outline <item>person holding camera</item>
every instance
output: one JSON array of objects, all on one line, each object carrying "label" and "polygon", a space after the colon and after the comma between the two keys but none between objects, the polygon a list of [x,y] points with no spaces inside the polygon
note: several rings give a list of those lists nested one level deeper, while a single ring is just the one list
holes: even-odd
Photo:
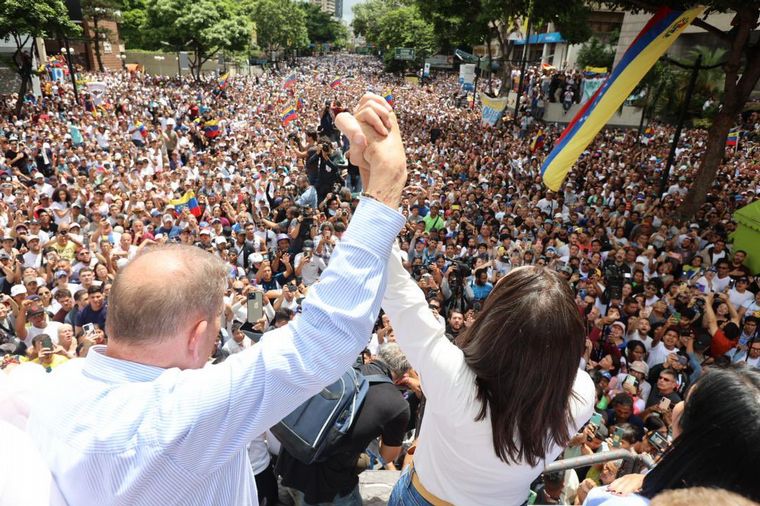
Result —
[{"label": "person holding camera", "polygon": [[335,191],[336,185],[342,185],[341,171],[346,168],[347,164],[346,160],[340,152],[333,149],[331,141],[324,141],[319,144],[317,153],[309,161],[317,160],[317,182],[316,186],[319,202],[323,201],[328,193]]}]

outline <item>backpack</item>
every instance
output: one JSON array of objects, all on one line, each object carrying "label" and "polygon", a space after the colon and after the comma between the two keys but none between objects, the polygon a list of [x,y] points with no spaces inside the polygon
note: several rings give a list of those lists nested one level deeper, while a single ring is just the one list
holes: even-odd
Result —
[{"label": "backpack", "polygon": [[357,369],[352,367],[336,381],[305,402],[270,429],[284,447],[294,458],[307,465],[324,460],[331,456],[331,452],[349,431],[366,397],[370,384],[392,383],[391,379],[384,375],[364,375]]}]

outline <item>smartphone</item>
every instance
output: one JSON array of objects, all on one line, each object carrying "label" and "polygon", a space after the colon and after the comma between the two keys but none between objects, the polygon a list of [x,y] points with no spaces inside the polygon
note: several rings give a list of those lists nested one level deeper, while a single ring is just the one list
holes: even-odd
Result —
[{"label": "smartphone", "polygon": [[602,414],[594,412],[596,413],[593,413],[589,422],[592,425],[596,428],[600,427],[603,420]]},{"label": "smartphone", "polygon": [[263,317],[263,292],[259,291],[255,291],[248,294],[247,305],[247,322],[253,324]]},{"label": "smartphone", "polygon": [[639,383],[638,379],[633,376],[629,374],[624,378],[623,383],[624,385],[628,384],[633,386],[636,389],[638,389],[638,385]]},{"label": "smartphone", "polygon": [[83,331],[85,335],[87,335],[93,333],[95,329],[95,324],[93,323],[87,323],[82,326]]},{"label": "smartphone", "polygon": [[675,312],[674,311],[673,316],[676,321],[676,322],[680,322],[681,316],[680,312]]},{"label": "smartphone", "polygon": [[42,341],[42,348],[46,348],[50,350],[54,349],[54,345],[51,338],[49,337],[45,337]]},{"label": "smartphone", "polygon": [[615,430],[612,437],[612,446],[615,448],[619,448],[621,445],[622,438],[624,433],[624,429],[619,427],[615,429]]},{"label": "smartphone", "polygon": [[658,406],[661,410],[665,411],[669,410],[671,405],[671,401],[669,398],[663,397],[660,401],[658,405]]},{"label": "smartphone", "polygon": [[668,446],[668,442],[667,438],[658,432],[652,432],[648,438],[648,442],[660,453],[664,451]]}]

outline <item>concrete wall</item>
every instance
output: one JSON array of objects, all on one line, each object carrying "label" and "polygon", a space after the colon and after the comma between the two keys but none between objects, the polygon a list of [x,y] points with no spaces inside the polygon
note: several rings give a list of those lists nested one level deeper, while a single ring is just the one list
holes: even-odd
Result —
[{"label": "concrete wall", "polygon": [[[178,72],[177,54],[175,53],[132,51],[127,50],[125,53],[125,64],[135,63],[139,64],[144,68],[146,73],[156,75],[176,76]],[[212,58],[203,65],[202,69],[202,73],[215,73],[225,67],[218,65],[216,58]],[[188,68],[182,68],[182,75],[190,75],[190,69]]]},{"label": "concrete wall", "polygon": [[[638,128],[641,117],[641,108],[635,107],[623,106],[621,110],[617,111],[608,122],[607,126],[627,128]],[[561,103],[548,103],[546,106],[543,121],[549,123],[553,123],[566,124],[570,122],[582,105],[577,104],[573,105],[565,115]]]}]

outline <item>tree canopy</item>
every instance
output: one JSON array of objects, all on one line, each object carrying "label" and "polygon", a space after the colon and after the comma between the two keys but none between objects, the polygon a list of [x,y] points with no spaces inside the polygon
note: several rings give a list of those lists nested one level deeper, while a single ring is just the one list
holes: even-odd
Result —
[{"label": "tree canopy", "polygon": [[31,77],[35,70],[32,66],[32,52],[36,47],[36,38],[43,37],[56,38],[62,36],[75,36],[81,33],[81,29],[70,20],[67,9],[62,0],[1,0],[0,5],[0,39],[10,39],[16,47],[15,51],[8,59],[11,66],[20,77],[21,83],[16,106],[17,115],[20,112],[24,97],[31,81]]},{"label": "tree canopy", "polygon": [[255,29],[259,47],[272,51],[277,51],[283,49],[291,49],[307,47],[309,41],[307,27],[304,12],[296,3],[290,0],[255,0],[250,4],[248,11],[255,24]]},{"label": "tree canopy", "polygon": [[348,36],[348,31],[345,25],[326,12],[322,11],[319,5],[307,2],[303,2],[298,5],[304,13],[304,17],[307,31],[308,40],[313,44],[330,43],[336,47],[345,47]]},{"label": "tree canopy", "polygon": [[152,48],[159,48],[165,43],[175,50],[184,49],[192,50],[194,54],[191,64],[195,76],[199,78],[201,65],[223,50],[234,51],[244,50],[250,42],[252,27],[248,18],[241,13],[237,5],[231,0],[146,0],[146,18],[141,28],[149,32],[151,36],[147,41]]},{"label": "tree canopy", "polygon": [[395,47],[415,48],[415,63],[420,63],[428,56],[434,53],[438,47],[433,25],[422,16],[418,7],[414,4],[406,5],[401,2],[385,2],[381,0],[371,0],[365,3],[355,6],[353,25],[355,33],[364,36],[368,43],[376,45],[384,54],[386,68],[393,69],[401,68],[404,64],[393,59]]}]

